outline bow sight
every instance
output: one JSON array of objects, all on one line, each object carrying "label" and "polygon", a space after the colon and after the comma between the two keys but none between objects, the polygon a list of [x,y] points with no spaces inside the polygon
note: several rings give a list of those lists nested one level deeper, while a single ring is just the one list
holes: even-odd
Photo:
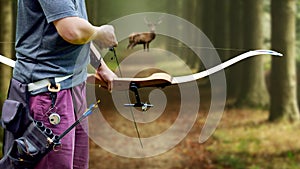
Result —
[{"label": "bow sight", "polygon": [[[132,104],[133,103],[125,104],[123,105],[126,107],[139,107],[143,110],[141,111],[147,111],[148,109],[149,108],[154,106],[151,104],[149,104],[141,102],[138,90],[139,87],[137,83],[131,82],[129,86],[129,89],[133,92],[134,92],[136,103]],[[120,67],[117,55],[116,54],[115,48],[114,47],[110,47],[112,48],[109,48],[109,51],[113,52],[114,56],[116,60],[117,65],[119,69],[119,73],[121,77],[123,77],[122,72],[120,68]]]}]

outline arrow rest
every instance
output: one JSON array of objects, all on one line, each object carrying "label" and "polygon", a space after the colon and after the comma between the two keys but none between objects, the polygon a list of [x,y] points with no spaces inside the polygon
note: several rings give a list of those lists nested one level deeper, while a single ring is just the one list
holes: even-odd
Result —
[{"label": "arrow rest", "polygon": [[136,83],[131,82],[129,88],[130,90],[134,92],[135,98],[136,103],[134,104],[124,104],[125,107],[139,107],[143,110],[141,111],[147,111],[148,109],[149,108],[154,106],[151,104],[141,102],[138,90],[138,85],[137,87]]}]

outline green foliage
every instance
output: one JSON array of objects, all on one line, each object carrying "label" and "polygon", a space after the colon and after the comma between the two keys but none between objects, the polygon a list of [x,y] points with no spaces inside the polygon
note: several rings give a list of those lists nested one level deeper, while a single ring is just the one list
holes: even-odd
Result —
[{"label": "green foliage", "polygon": [[221,127],[217,130],[213,136],[213,141],[215,144],[208,146],[208,150],[212,152],[212,156],[216,156],[213,158],[220,168],[241,169],[239,168],[248,169],[294,169],[299,168],[300,153],[299,152],[300,144],[298,144],[298,135],[293,132],[299,128],[299,123],[294,124],[282,123],[271,124],[266,122],[267,118],[267,112],[263,111],[256,111],[243,109],[243,110],[238,109],[236,110],[231,110],[224,115],[224,119],[221,123]]},{"label": "green foliage", "polygon": [[[115,19],[128,15],[143,12],[166,12],[176,4],[177,3],[167,3],[171,0],[160,1],[156,0],[125,0],[127,1],[121,0],[109,0],[111,1],[103,0],[86,0],[87,8],[88,8],[89,16],[92,21],[94,21],[93,23],[98,25],[107,23]],[[168,8],[166,8],[166,5],[168,5]]]},{"label": "green foliage", "polygon": [[225,155],[221,155],[217,160],[218,164],[222,165],[221,169],[222,168],[225,167],[223,166],[228,167],[234,169],[244,169],[246,168],[246,164],[244,160],[239,157],[235,155],[229,155],[231,154],[227,155],[229,154]]}]

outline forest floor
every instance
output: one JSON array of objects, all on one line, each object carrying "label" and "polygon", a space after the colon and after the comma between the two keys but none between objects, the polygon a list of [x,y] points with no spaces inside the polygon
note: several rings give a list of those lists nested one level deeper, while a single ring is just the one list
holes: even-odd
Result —
[{"label": "forest floor", "polygon": [[[131,158],[119,156],[112,153],[97,145],[94,141],[90,140],[90,169],[300,169],[300,145],[299,136],[300,124],[280,123],[271,123],[267,122],[268,116],[268,112],[263,110],[243,109],[225,109],[224,113],[219,125],[213,135],[204,143],[200,144],[198,140],[202,128],[204,124],[209,107],[209,102],[201,104],[198,116],[193,126],[187,136],[178,144],[173,148],[166,152],[156,156],[144,158]],[[175,95],[171,88],[166,91],[174,100],[172,104],[167,106],[166,110],[167,114],[162,116],[154,122],[149,125],[138,124],[139,129],[142,137],[148,137],[152,135],[158,134],[169,128],[178,116],[178,108],[180,98],[176,104],[177,97],[171,95]],[[128,120],[121,116],[113,109],[109,99],[102,99],[104,103],[101,111],[104,117],[115,130],[128,136],[135,137],[136,133],[132,121]],[[118,148],[123,149],[128,143],[117,140],[110,140],[117,145],[123,145]],[[136,147],[130,151],[138,151],[142,148],[137,141]],[[200,96],[202,100],[210,100],[206,98],[205,94]],[[104,132],[100,128],[95,132]],[[163,142],[158,144],[165,144]],[[199,92],[205,92],[205,90]]]}]

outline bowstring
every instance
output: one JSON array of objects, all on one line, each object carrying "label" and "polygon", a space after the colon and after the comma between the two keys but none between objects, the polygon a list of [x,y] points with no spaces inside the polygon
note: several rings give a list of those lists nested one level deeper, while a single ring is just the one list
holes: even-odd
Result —
[{"label": "bowstring", "polygon": [[[130,111],[132,118],[135,129],[139,140],[139,142],[141,146],[142,149],[143,147],[143,145],[140,134],[137,124],[133,110],[132,106],[131,108],[130,106]],[[114,57],[116,60],[117,66],[119,70],[120,77],[123,77],[122,73],[118,59],[117,54],[116,56],[116,52],[114,48],[110,48],[109,50],[113,52]],[[126,96],[128,96],[127,99],[129,103],[130,101],[129,95]]]},{"label": "bowstring", "polygon": [[164,46],[176,47],[181,48],[196,49],[202,49],[213,50],[228,51],[237,51],[244,52],[250,50],[250,49],[235,48],[219,47],[215,47],[199,46],[188,46],[177,44],[167,44]]}]

